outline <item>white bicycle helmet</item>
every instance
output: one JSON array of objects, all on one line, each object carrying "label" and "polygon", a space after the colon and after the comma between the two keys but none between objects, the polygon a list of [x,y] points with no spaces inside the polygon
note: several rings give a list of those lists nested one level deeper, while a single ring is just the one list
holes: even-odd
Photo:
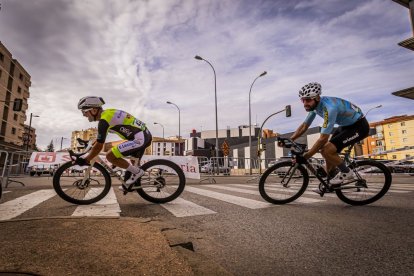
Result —
[{"label": "white bicycle helmet", "polygon": [[100,97],[92,96],[88,96],[81,98],[78,103],[78,109],[81,110],[92,108],[99,108],[104,104],[105,104],[104,100]]},{"label": "white bicycle helmet", "polygon": [[315,82],[311,83],[310,83],[302,87],[299,92],[299,97],[302,98],[314,98],[321,95],[321,86],[319,83]]}]

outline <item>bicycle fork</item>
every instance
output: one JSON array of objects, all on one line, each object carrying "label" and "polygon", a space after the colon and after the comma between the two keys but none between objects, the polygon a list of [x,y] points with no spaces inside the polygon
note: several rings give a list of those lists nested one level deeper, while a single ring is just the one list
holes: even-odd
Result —
[{"label": "bicycle fork", "polygon": [[[296,163],[295,165],[290,167],[288,171],[286,173],[281,182],[282,186],[286,188],[290,187],[288,185],[292,177],[296,171],[299,165],[299,164]],[[288,177],[287,182],[285,182],[287,176],[289,176],[289,179]]]}]

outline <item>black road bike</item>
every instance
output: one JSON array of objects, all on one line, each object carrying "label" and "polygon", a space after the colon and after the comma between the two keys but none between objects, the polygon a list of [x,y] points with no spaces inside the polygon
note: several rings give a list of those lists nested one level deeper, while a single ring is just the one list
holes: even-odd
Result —
[{"label": "black road bike", "polygon": [[[177,164],[169,160],[161,159],[155,159],[144,163],[141,167],[146,173],[132,185],[128,186],[125,182],[123,170],[116,170],[105,163],[99,155],[91,162],[90,166],[79,166],[70,161],[60,166],[53,175],[53,186],[57,194],[64,200],[74,204],[85,205],[94,203],[104,198],[110,190],[111,186],[111,177],[117,177],[123,186],[128,187],[124,194],[135,191],[143,198],[148,201],[155,203],[164,203],[169,202],[177,198],[184,190],[186,179],[183,171]],[[92,142],[78,139],[78,143],[86,147],[85,152],[81,153],[76,153],[69,151],[71,159],[74,160],[87,153],[92,147]],[[138,158],[131,158],[137,162],[139,162]]]},{"label": "black road bike", "polygon": [[391,186],[392,178],[390,170],[383,164],[373,160],[355,160],[349,156],[354,145],[349,146],[345,152],[344,160],[348,167],[353,170],[357,178],[351,181],[345,182],[339,186],[334,186],[329,183],[329,178],[323,168],[317,168],[306,160],[303,155],[306,151],[306,144],[294,143],[291,139],[285,138],[276,139],[283,144],[285,148],[290,148],[292,160],[279,162],[267,169],[261,177],[259,183],[259,190],[262,197],[267,201],[274,204],[285,204],[293,201],[300,197],[305,191],[309,183],[310,179],[309,172],[317,177],[314,180],[319,182],[319,189],[321,197],[326,193],[335,192],[339,199],[348,204],[355,205],[363,205],[372,203],[384,196]]}]

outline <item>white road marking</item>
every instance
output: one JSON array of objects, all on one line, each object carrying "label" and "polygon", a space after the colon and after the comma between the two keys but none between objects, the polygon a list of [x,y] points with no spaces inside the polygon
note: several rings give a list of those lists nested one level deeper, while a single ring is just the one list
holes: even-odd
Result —
[{"label": "white road marking", "polygon": [[[317,186],[312,187],[308,186],[306,191],[302,194],[307,195],[308,195],[320,197],[319,194],[318,194],[314,192],[308,190],[310,189],[317,188]],[[286,188],[267,187],[266,186],[266,190],[271,191],[282,191]],[[337,196],[333,193],[326,193],[325,192],[324,197],[335,197]],[[232,185],[241,187],[246,186],[246,184],[230,184]],[[259,189],[258,188],[257,185],[255,188]],[[291,187],[293,187],[292,185]]]},{"label": "white road marking", "polygon": [[[205,185],[205,186],[213,188],[231,191],[249,194],[256,195],[260,196],[260,192],[258,191],[249,190],[236,188],[224,186],[216,185]],[[312,203],[324,201],[324,200],[315,199],[311,198],[299,197],[299,198],[294,201],[294,202],[307,203]],[[267,194],[271,197],[273,196],[276,197],[276,194],[271,193]]]},{"label": "white road marking", "polygon": [[[81,205],[76,208],[72,216],[102,216],[119,217],[121,210],[114,192],[112,187],[108,194],[101,200],[93,204],[87,205]],[[104,188],[92,188],[89,193],[97,193]],[[84,197],[86,198],[89,196],[87,195]]]},{"label": "white road marking", "polygon": [[56,196],[56,192],[52,189],[43,189],[15,199],[4,203],[0,204],[0,220],[6,220],[11,219],[20,215],[28,210],[49,199]]},{"label": "white road marking", "polygon": [[187,186],[185,190],[189,192],[208,197],[213,198],[230,203],[241,206],[251,209],[256,209],[265,208],[269,207],[274,206],[273,204],[255,200],[243,198],[241,197],[224,194],[212,191]]},{"label": "white road marking", "polygon": [[178,198],[174,200],[174,201],[163,204],[160,205],[177,217],[184,217],[202,215],[215,214],[216,212],[201,206],[189,201],[185,200],[181,198]]}]

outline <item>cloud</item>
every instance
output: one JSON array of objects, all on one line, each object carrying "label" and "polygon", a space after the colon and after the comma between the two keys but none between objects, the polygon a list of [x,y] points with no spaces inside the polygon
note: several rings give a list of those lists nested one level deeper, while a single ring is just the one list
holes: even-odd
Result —
[{"label": "cloud", "polygon": [[234,1],[178,1],[63,1],[41,0],[26,2],[9,0],[3,2],[0,18],[0,38],[32,76],[32,85],[29,112],[41,115],[32,122],[37,131],[39,145],[46,146],[53,137],[70,137],[71,131],[92,126],[75,110],[78,99],[86,95],[99,95],[104,97],[108,107],[121,108],[134,114],[148,125],[155,135],[162,136],[162,128],[153,125],[154,120],[164,125],[166,136],[178,134],[178,113],[176,108],[165,103],[171,100],[181,108],[181,134],[185,136],[194,128],[215,129],[215,98],[213,69],[205,62],[194,59],[194,55],[200,55],[212,64],[216,72],[219,128],[234,127],[248,123],[248,99],[250,86],[255,78],[265,70],[269,73],[255,82],[251,95],[252,121],[260,124],[267,116],[289,104],[293,106],[293,117],[288,119],[279,116],[268,121],[267,126],[281,132],[294,130],[306,115],[297,97],[297,90],[307,82],[318,81],[323,84],[325,94],[349,99],[366,110],[379,103],[384,103],[384,108],[371,118],[378,120],[394,115],[410,113],[410,103],[389,94],[394,91],[412,86],[411,70],[414,60],[411,52],[395,45],[400,41],[410,36],[408,17],[404,19],[405,10],[395,3],[372,1]]}]

